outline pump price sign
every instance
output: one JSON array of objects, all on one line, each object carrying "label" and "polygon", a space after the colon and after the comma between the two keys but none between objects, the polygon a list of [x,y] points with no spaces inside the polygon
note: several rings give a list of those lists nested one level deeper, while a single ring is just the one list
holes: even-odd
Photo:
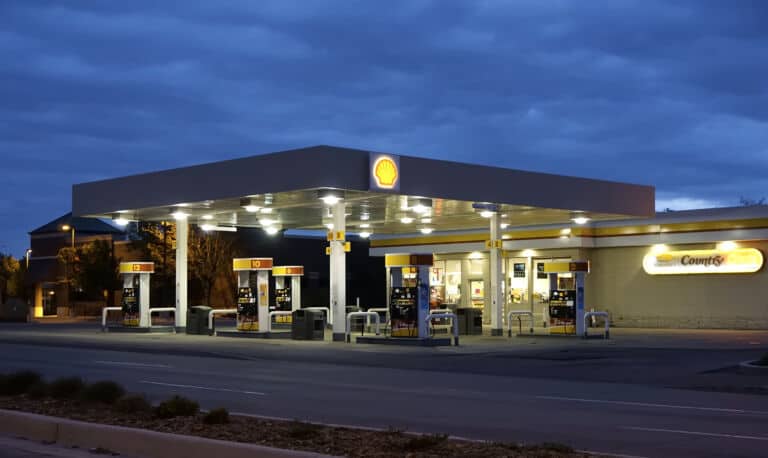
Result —
[{"label": "pump price sign", "polygon": [[265,270],[271,270],[273,266],[273,258],[234,258],[233,261],[233,270],[236,271]]},{"label": "pump price sign", "polygon": [[154,273],[154,262],[124,262],[119,264],[119,271],[121,274],[138,273]]}]

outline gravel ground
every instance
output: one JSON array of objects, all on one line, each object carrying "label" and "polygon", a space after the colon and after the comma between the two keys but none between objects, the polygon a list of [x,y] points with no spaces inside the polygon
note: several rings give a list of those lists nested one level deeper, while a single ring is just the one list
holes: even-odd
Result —
[{"label": "gravel ground", "polygon": [[329,427],[298,422],[265,420],[248,417],[231,416],[229,424],[209,425],[203,423],[201,414],[191,417],[179,417],[168,419],[157,419],[152,412],[129,414],[116,414],[109,406],[48,399],[29,399],[23,396],[0,398],[0,408],[23,411],[84,421],[147,429],[163,432],[205,437],[223,440],[252,443],[279,448],[303,450],[339,456],[362,457],[537,457],[557,458],[586,456],[556,444],[526,445],[451,440],[443,436],[417,436],[399,431],[380,432],[343,428]]}]

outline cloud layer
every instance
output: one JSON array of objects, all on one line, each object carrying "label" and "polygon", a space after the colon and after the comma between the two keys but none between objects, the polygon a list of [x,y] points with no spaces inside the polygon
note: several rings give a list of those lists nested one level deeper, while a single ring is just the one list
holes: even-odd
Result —
[{"label": "cloud layer", "polygon": [[68,211],[72,183],[315,144],[331,144],[656,185],[662,206],[736,205],[740,196],[759,198],[768,195],[768,90],[764,80],[768,70],[768,4],[760,1],[499,1],[245,1],[235,2],[3,2],[0,6],[0,56],[0,155],[3,159],[0,187],[0,251],[24,252],[26,232]]}]

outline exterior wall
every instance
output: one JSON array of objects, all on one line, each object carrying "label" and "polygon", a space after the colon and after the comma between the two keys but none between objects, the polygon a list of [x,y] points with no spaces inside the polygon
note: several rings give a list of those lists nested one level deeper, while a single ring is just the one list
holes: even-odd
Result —
[{"label": "exterior wall", "polygon": [[[591,272],[587,275],[586,296],[586,309],[606,310],[610,313],[612,325],[626,327],[768,329],[768,271],[766,267],[754,274],[647,275],[642,268],[642,257],[650,251],[650,247],[632,247],[600,248],[589,250],[587,256],[591,263]],[[714,247],[714,243],[702,244],[670,245],[670,250],[693,249],[710,249]],[[758,248],[765,255],[768,251],[768,241],[755,242],[739,242],[739,246]]]}]

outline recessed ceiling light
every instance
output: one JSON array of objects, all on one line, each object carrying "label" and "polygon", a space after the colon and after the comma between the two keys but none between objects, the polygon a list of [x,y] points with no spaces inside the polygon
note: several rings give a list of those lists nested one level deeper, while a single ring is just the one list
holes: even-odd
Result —
[{"label": "recessed ceiling light", "polygon": [[202,230],[207,232],[213,230],[214,226],[215,225],[209,224],[202,224],[200,227]]},{"label": "recessed ceiling light", "polygon": [[321,200],[327,205],[333,205],[339,202],[340,200],[341,199],[337,196],[333,195],[328,195],[321,198]]},{"label": "recessed ceiling light", "polygon": [[509,224],[507,223],[503,223],[500,225],[501,229],[507,229],[509,226]]},{"label": "recessed ceiling light", "polygon": [[334,224],[332,223],[326,223],[325,226],[328,230],[333,230],[334,226]]},{"label": "recessed ceiling light", "polygon": [[368,223],[363,223],[358,226],[361,228],[369,228],[370,226],[370,224]]},{"label": "recessed ceiling light", "polygon": [[277,221],[269,218],[263,218],[259,219],[259,224],[262,226],[270,226],[274,225]]},{"label": "recessed ceiling light", "polygon": [[433,228],[425,227],[423,228],[421,228],[420,231],[423,234],[430,234],[433,232]]},{"label": "recessed ceiling light", "polygon": [[432,218],[423,218],[422,217],[421,222],[425,224],[430,224],[432,222]]},{"label": "recessed ceiling light", "polygon": [[362,238],[369,238],[371,234],[370,232],[364,231],[365,232],[360,232],[359,235]]},{"label": "recessed ceiling light", "polygon": [[480,212],[480,215],[485,218],[490,218],[494,213],[494,212],[486,210]]},{"label": "recessed ceiling light", "polygon": [[658,254],[663,253],[669,250],[668,246],[664,244],[656,244],[652,246],[651,250],[652,254]]},{"label": "recessed ceiling light", "polygon": [[571,230],[570,228],[565,228],[560,231],[562,235],[570,235],[572,231]]},{"label": "recessed ceiling light", "polygon": [[265,232],[270,235],[274,235],[278,233],[279,231],[279,229],[277,227],[273,226],[269,226],[264,228]]},{"label": "recessed ceiling light", "polygon": [[260,209],[260,212],[263,214],[269,214],[273,213],[273,208],[269,207],[264,207]]},{"label": "recessed ceiling light", "polygon": [[591,219],[585,216],[578,216],[571,219],[576,224],[581,225],[586,224]]},{"label": "recessed ceiling light", "polygon": [[724,241],[717,244],[717,249],[725,251],[731,251],[737,248],[737,244],[733,241]]},{"label": "recessed ceiling light", "polygon": [[201,218],[204,220],[211,220],[213,219],[213,215],[207,214],[204,215],[203,214]]},{"label": "recessed ceiling light", "polygon": [[409,224],[413,222],[413,218],[409,217],[404,217],[399,221],[404,224]]},{"label": "recessed ceiling light", "polygon": [[188,213],[178,210],[173,212],[172,211],[171,216],[176,220],[185,220],[189,215]]}]

